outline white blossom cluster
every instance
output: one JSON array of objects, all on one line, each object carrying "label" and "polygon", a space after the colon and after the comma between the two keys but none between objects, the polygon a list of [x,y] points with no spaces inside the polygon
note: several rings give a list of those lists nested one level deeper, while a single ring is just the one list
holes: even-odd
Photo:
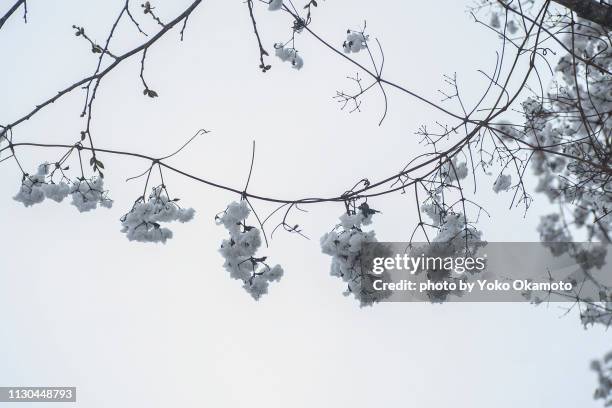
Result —
[{"label": "white blossom cluster", "polygon": [[331,231],[322,236],[320,240],[322,252],[332,257],[330,272],[332,276],[341,278],[347,285],[347,290],[343,293],[348,297],[351,293],[359,301],[361,306],[371,305],[390,295],[388,292],[372,290],[371,280],[380,278],[362,269],[362,263],[363,247],[365,243],[377,242],[374,230],[364,231],[363,227],[371,224],[373,214],[377,212],[369,208],[367,204],[363,203],[358,210],[343,214],[340,218],[340,223]]},{"label": "white blossom cluster", "polygon": [[[494,9],[491,14],[489,24],[492,28],[497,29],[501,29],[501,22],[500,15],[498,11]],[[518,30],[519,26],[511,16],[507,22],[505,27],[506,31],[510,34],[515,34]]]},{"label": "white blossom cluster", "polygon": [[594,393],[594,399],[599,399],[604,400],[606,406],[612,406],[612,352],[610,352],[600,361],[596,360],[591,363],[591,369],[597,373],[598,379],[598,386]]},{"label": "white blossom cluster", "polygon": [[181,208],[177,203],[178,199],[169,199],[165,189],[162,185],[153,188],[147,200],[141,197],[137,200],[130,211],[121,218],[122,227],[121,232],[125,233],[127,238],[131,241],[160,243],[166,243],[167,240],[172,238],[173,234],[169,228],[160,226],[164,223],[176,221],[183,223],[190,221],[194,218],[195,210],[192,208]]},{"label": "white blossom cluster", "polygon": [[50,164],[44,163],[38,166],[37,174],[31,175],[27,174],[23,176],[22,184],[18,192],[13,199],[22,203],[27,207],[43,202],[45,198],[50,198],[57,202],[61,202],[69,193],[70,189],[66,183],[62,182],[58,184],[53,184],[47,181],[47,176],[49,173]]},{"label": "white blossom cluster", "polygon": [[453,157],[452,164],[448,161],[443,164],[439,171],[442,182],[432,193],[426,202],[420,208],[431,220],[431,225],[438,229],[437,234],[431,242],[438,243],[449,243],[455,252],[449,256],[456,255],[458,251],[464,250],[473,251],[486,242],[482,240],[482,232],[477,230],[468,222],[466,217],[461,213],[444,208],[442,196],[442,191],[445,184],[449,184],[466,178],[468,174],[467,162],[463,162],[459,163],[457,157]]},{"label": "white blossom cluster", "polygon": [[272,11],[280,10],[282,8],[283,4],[283,0],[270,0],[268,7],[269,10]]},{"label": "white blossom cluster", "polygon": [[[537,151],[533,154],[532,165],[539,180],[536,190],[544,193],[552,201],[573,207],[573,213],[569,214],[568,224],[586,228],[591,240],[606,241],[612,229],[612,216],[607,214],[612,208],[612,182],[600,168],[608,165],[604,162],[598,167],[603,150],[612,131],[612,122],[609,117],[602,117],[601,112],[612,112],[612,98],[610,93],[609,76],[597,69],[589,69],[569,53],[561,57],[555,69],[557,73],[557,83],[554,89],[561,89],[560,95],[551,94],[550,101],[544,105],[540,100],[530,99],[523,104],[527,121],[525,127],[527,131],[522,136],[532,144],[545,147],[550,151],[580,158],[588,158],[587,162]],[[605,44],[607,37],[590,22],[580,19],[574,28],[576,35],[568,34],[564,40],[566,46],[575,50],[576,55],[594,56],[593,63],[612,71],[612,52]],[[583,113],[577,113],[575,104],[568,102],[578,100]],[[564,238],[571,241],[571,234],[567,231]],[[599,218],[597,223],[588,222],[592,218]]]},{"label": "white blossom cluster", "polygon": [[[445,210],[442,208],[440,196],[432,196],[429,201],[421,206],[421,211],[431,219],[431,225],[437,228],[437,233],[431,242],[435,244],[440,244],[444,243],[445,251],[449,252],[443,257],[455,257],[475,253],[478,248],[487,244],[483,239],[483,234],[468,222],[467,218],[462,213]],[[438,247],[443,247],[440,245],[435,245]]]},{"label": "white blossom cluster", "polygon": [[[593,23],[579,18],[562,40],[566,48],[573,51],[561,55],[555,68],[555,81],[551,91],[543,98],[531,97],[522,104],[525,120],[524,126],[504,126],[500,128],[510,140],[522,140],[536,147],[530,157],[531,166],[538,179],[536,191],[544,194],[559,210],[542,218],[537,228],[540,238],[553,254],[558,256],[566,254],[574,258],[582,273],[594,268],[603,268],[607,249],[603,245],[577,251],[572,241],[577,230],[584,230],[587,241],[608,242],[612,235],[612,180],[604,169],[609,167],[609,144],[612,131],[612,117],[601,112],[612,112],[612,98],[609,72],[612,68],[612,51],[608,45],[608,33]],[[612,302],[608,298],[595,302],[585,302],[581,317],[584,325],[599,324],[610,325],[612,321]],[[588,60],[589,65],[574,56],[581,56]]]},{"label": "white blossom cluster", "polygon": [[447,247],[453,252],[447,256],[457,255],[462,252],[474,252],[476,248],[486,243],[482,239],[482,232],[469,224],[462,213],[450,213],[445,215],[441,224],[439,224],[439,231],[432,241],[435,243],[444,243],[451,244]]},{"label": "white blossom cluster", "polygon": [[275,55],[279,58],[284,62],[290,62],[292,67],[293,68],[299,70],[304,66],[304,62],[301,56],[295,48],[290,48],[281,43],[275,43],[274,45],[275,51]]},{"label": "white blossom cluster", "polygon": [[343,48],[345,53],[356,53],[363,49],[367,49],[367,42],[370,37],[361,32],[351,30],[347,30],[347,37],[343,44]]},{"label": "white blossom cluster", "polygon": [[612,302],[598,302],[596,303],[587,303],[583,309],[580,314],[581,321],[585,328],[592,325],[600,324],[609,327],[612,323]]},{"label": "white blossom cluster", "polygon": [[512,179],[511,175],[501,174],[496,180],[493,185],[493,190],[496,194],[497,193],[504,191],[508,191],[511,186]]},{"label": "white blossom cluster", "polygon": [[107,197],[107,193],[103,188],[103,179],[98,177],[94,177],[90,179],[78,179],[73,181],[70,185],[63,181],[55,183],[49,175],[51,168],[56,165],[46,163],[39,165],[36,175],[24,175],[20,189],[14,198],[17,201],[22,203],[27,207],[43,202],[45,198],[58,202],[62,202],[70,194],[72,198],[72,204],[81,212],[88,211],[96,208],[98,204],[109,209],[112,205],[112,201]]},{"label": "white blossom cluster", "polygon": [[[416,257],[423,255],[428,257],[457,258],[472,256],[482,247],[486,245],[482,232],[476,229],[463,214],[445,206],[442,192],[444,185],[460,179],[466,178],[468,173],[466,163],[459,163],[454,157],[452,166],[447,161],[440,170],[440,175],[444,183],[437,187],[420,207],[420,211],[432,221],[427,224],[437,229],[436,235],[425,245],[414,245],[410,251],[412,256]],[[432,281],[447,281],[456,283],[460,280],[468,280],[474,277],[459,273],[454,270],[441,268],[433,270],[420,269],[417,274],[426,274],[428,279]],[[462,295],[458,292],[442,291],[427,291],[431,302],[444,302],[449,294]]]},{"label": "white blossom cluster", "polygon": [[440,170],[443,181],[443,183],[450,184],[456,181],[461,180],[467,177],[468,173],[467,162],[461,162],[460,164],[456,156],[450,161],[447,161],[441,166]]},{"label": "white blossom cluster", "polygon": [[106,189],[104,191],[104,183],[102,177],[93,177],[89,179],[78,179],[73,181],[70,192],[72,199],[72,204],[81,212],[86,212],[97,208],[98,205],[111,209],[113,201],[108,198]]},{"label": "white blossom cluster", "polygon": [[217,225],[223,225],[229,232],[229,239],[223,240],[219,251],[225,260],[224,267],[230,274],[231,278],[242,281],[244,289],[256,300],[268,292],[269,282],[280,281],[284,272],[282,267],[278,265],[271,267],[265,263],[267,257],[256,257],[255,255],[262,243],[260,229],[244,224],[250,213],[247,201],[231,202],[221,216],[216,217]]},{"label": "white blossom cluster", "polygon": [[554,213],[541,217],[537,230],[540,235],[540,239],[546,246],[546,243],[554,243],[554,245],[548,245],[554,255],[560,255],[566,253],[569,248],[569,242],[571,242],[571,237],[564,226],[560,215],[556,213]]}]

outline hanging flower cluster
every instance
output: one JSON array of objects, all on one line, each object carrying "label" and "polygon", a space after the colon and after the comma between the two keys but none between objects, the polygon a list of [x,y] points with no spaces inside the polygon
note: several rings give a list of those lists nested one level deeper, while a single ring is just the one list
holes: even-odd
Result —
[{"label": "hanging flower cluster", "polygon": [[14,196],[14,200],[22,203],[27,207],[43,202],[45,198],[49,198],[60,203],[69,193],[70,189],[66,183],[62,182],[58,185],[47,182],[47,176],[49,172],[49,163],[44,163],[39,166],[35,175],[24,174],[19,192]]},{"label": "hanging flower cluster", "polygon": [[113,202],[107,196],[107,191],[103,189],[104,184],[103,179],[96,176],[89,179],[78,179],[73,182],[70,193],[72,198],[72,204],[81,212],[86,212],[97,208],[98,205],[108,208],[111,208]]},{"label": "hanging flower cluster", "polygon": [[279,58],[284,62],[290,62],[293,68],[299,70],[304,66],[304,62],[301,56],[295,48],[287,48],[284,44],[280,43],[275,43],[274,45],[275,51],[275,55]]},{"label": "hanging flower cluster", "polygon": [[62,202],[70,194],[72,198],[72,203],[80,212],[84,212],[97,208],[98,204],[109,209],[112,205],[112,201],[107,196],[107,192],[103,188],[103,179],[99,177],[93,177],[89,179],[77,179],[69,184],[63,180],[57,183],[53,182],[53,178],[50,174],[51,169],[58,166],[52,164],[44,163],[39,166],[36,174],[32,175],[24,174],[21,187],[14,198],[17,201],[22,203],[27,207],[43,202],[45,198],[58,202]]},{"label": "hanging flower cluster", "polygon": [[[479,249],[487,244],[483,239],[483,233],[472,226],[462,212],[456,212],[444,207],[442,197],[438,195],[432,195],[426,203],[421,206],[421,212],[427,215],[432,220],[430,226],[437,228],[437,235],[427,244],[413,246],[410,252],[412,257],[422,255],[434,258],[462,258],[475,255]],[[454,269],[442,267],[429,269],[421,268],[416,274],[425,274],[429,280],[455,282],[472,280],[476,278],[476,270],[468,273],[458,272]],[[445,302],[450,294],[461,296],[461,291],[433,290],[427,292],[431,302]]]},{"label": "hanging flower cluster", "polygon": [[363,49],[367,49],[367,41],[369,40],[369,36],[363,33],[358,31],[354,31],[349,29],[347,32],[347,37],[343,44],[343,48],[345,53],[352,53],[350,52],[356,53]]},{"label": "hanging flower cluster", "polygon": [[371,209],[367,203],[363,203],[354,210],[349,210],[339,218],[341,222],[334,229],[321,237],[320,242],[322,252],[332,257],[330,275],[341,278],[347,285],[347,289],[344,293],[345,297],[351,294],[359,301],[361,306],[371,305],[390,295],[388,292],[372,290],[371,281],[380,278],[361,268],[362,266],[363,244],[377,242],[374,230],[364,231],[362,228],[371,224],[373,215],[379,211]]},{"label": "hanging flower cluster", "polygon": [[431,225],[439,230],[436,235],[430,242],[437,244],[443,243],[446,253],[444,257],[457,257],[462,255],[473,254],[481,247],[487,244],[483,239],[482,232],[478,230],[467,221],[463,213],[443,210],[440,204],[441,200],[439,197],[435,197],[427,203],[421,206],[421,211],[427,215],[431,220]]},{"label": "hanging flower cluster", "polygon": [[215,217],[217,224],[222,225],[228,230],[230,237],[222,242],[220,252],[225,260],[224,267],[233,279],[242,280],[243,288],[256,300],[268,292],[269,283],[280,280],[284,272],[280,265],[268,266],[265,262],[268,257],[254,257],[262,243],[260,232],[258,228],[246,225],[246,218],[250,215],[250,210],[246,201],[232,202],[222,214]]},{"label": "hanging flower cluster", "polygon": [[131,241],[145,242],[164,243],[173,236],[172,231],[166,227],[162,227],[161,223],[176,221],[183,223],[190,221],[194,218],[195,210],[192,208],[181,208],[177,203],[179,199],[169,199],[164,185],[153,188],[147,200],[142,196],[135,202],[131,210],[120,219],[122,224],[121,232],[125,233],[127,238]]}]

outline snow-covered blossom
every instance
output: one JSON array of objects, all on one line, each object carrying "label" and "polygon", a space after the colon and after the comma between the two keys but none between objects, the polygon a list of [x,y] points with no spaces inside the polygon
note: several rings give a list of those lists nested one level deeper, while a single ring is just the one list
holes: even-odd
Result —
[{"label": "snow-covered blossom", "polygon": [[104,188],[104,183],[103,178],[95,176],[89,179],[78,179],[73,181],[70,191],[70,193],[72,200],[71,204],[75,206],[80,212],[86,212],[97,208],[98,205],[107,208],[111,208],[113,201],[108,198],[108,192]]},{"label": "snow-covered blossom", "polygon": [[43,202],[45,198],[58,202],[62,202],[70,194],[72,198],[72,203],[80,212],[84,212],[97,208],[98,204],[109,209],[112,205],[112,201],[107,196],[107,192],[103,188],[103,179],[99,177],[94,177],[89,179],[79,178],[71,182],[63,177],[63,180],[56,183],[53,180],[53,172],[51,172],[52,167],[59,168],[55,164],[44,163],[39,166],[36,174],[32,175],[27,174],[23,176],[22,184],[14,200],[21,202],[27,207]]},{"label": "snow-covered blossom", "polygon": [[14,199],[22,203],[27,207],[40,203],[46,198],[59,202],[66,198],[70,191],[69,185],[62,181],[57,184],[53,183],[52,180],[47,180],[51,164],[44,163],[39,166],[36,174],[32,175],[24,175],[21,186]]},{"label": "snow-covered blossom", "polygon": [[362,306],[371,305],[390,295],[388,292],[371,290],[371,281],[379,278],[362,269],[362,251],[364,244],[377,242],[374,231],[363,231],[362,226],[371,224],[372,216],[377,211],[370,208],[367,204],[363,203],[356,210],[343,214],[340,218],[340,224],[330,232],[321,237],[320,242],[322,252],[332,257],[330,275],[341,278],[347,285],[346,296],[353,294]]},{"label": "snow-covered blossom", "polygon": [[[455,248],[456,252],[464,251],[473,252],[475,248],[483,244],[482,237],[482,232],[476,229],[468,223],[462,213],[449,213],[444,218],[439,227],[439,231],[432,241],[435,243],[448,243]],[[465,248],[467,242],[469,248]]]},{"label": "snow-covered blossom", "polygon": [[606,407],[612,405],[612,352],[610,352],[600,361],[596,360],[591,363],[591,369],[598,374],[598,386],[594,393],[594,399],[603,399]]},{"label": "snow-covered blossom", "polygon": [[268,7],[269,10],[274,11],[279,10],[282,8],[283,4],[283,0],[270,0]]},{"label": "snow-covered blossom", "polygon": [[228,230],[230,237],[222,241],[220,252],[225,260],[224,267],[233,279],[242,280],[243,288],[256,300],[268,292],[269,283],[280,280],[284,272],[280,265],[268,266],[265,262],[267,257],[256,257],[255,255],[262,243],[260,232],[258,228],[246,225],[246,219],[250,215],[250,210],[246,201],[231,202],[223,213],[215,217],[217,224],[222,225]]},{"label": "snow-covered blossom", "polygon": [[542,103],[538,100],[534,98],[530,97],[521,104],[523,108],[525,115],[529,118],[540,114],[543,112],[543,108]]},{"label": "snow-covered blossom", "polygon": [[[475,228],[462,213],[446,210],[441,206],[442,200],[440,196],[432,196],[429,201],[421,206],[421,211],[427,215],[432,221],[431,225],[437,227],[438,231],[434,238],[426,245],[414,245],[410,251],[412,257],[424,256],[435,258],[462,258],[474,256],[480,248],[488,244],[483,239],[482,232]],[[416,273],[426,275],[430,281],[444,281],[457,283],[461,280],[467,281],[473,277],[468,274],[458,273],[453,269],[438,268],[428,269],[423,268]],[[431,302],[443,302],[447,300],[448,295],[453,294],[461,297],[461,291],[434,290],[427,293]]]},{"label": "snow-covered blossom", "polygon": [[507,191],[511,186],[511,182],[512,178],[511,175],[509,175],[501,174],[496,180],[493,185],[493,190],[496,194],[502,191]]},{"label": "snow-covered blossom", "polygon": [[593,245],[588,248],[582,248],[574,253],[574,258],[581,267],[582,271],[588,271],[595,268],[600,269],[605,265],[605,260],[607,253],[607,246],[602,244],[596,244],[598,245]]},{"label": "snow-covered blossom", "polygon": [[287,48],[281,43],[274,44],[275,51],[275,55],[280,58],[284,62],[290,62],[293,68],[298,70],[302,68],[304,64],[303,60],[301,56],[295,48]]},{"label": "snow-covered blossom", "polygon": [[66,198],[70,191],[69,185],[62,181],[58,183],[48,183],[43,185],[42,187],[44,191],[46,197],[50,199],[59,203],[65,198]]},{"label": "snow-covered blossom", "polygon": [[[532,145],[546,148],[546,152],[534,150],[531,160],[532,167],[539,180],[535,191],[545,193],[551,202],[571,209],[564,211],[568,225],[586,228],[589,240],[604,242],[612,230],[612,214],[608,213],[612,205],[612,181],[601,169],[608,167],[606,148],[612,128],[610,118],[600,114],[612,110],[612,99],[610,95],[610,76],[602,70],[589,68],[590,63],[608,70],[612,69],[612,51],[604,46],[607,40],[607,31],[584,19],[578,19],[573,29],[563,38],[564,44],[571,51],[561,56],[555,68],[556,75],[554,85],[546,98],[530,98],[523,103],[526,121],[522,138]],[[572,241],[572,235],[568,229],[551,229],[549,224],[544,234],[550,239],[558,236],[567,241]],[[573,56],[582,55],[590,57],[588,65]],[[576,118],[576,103],[580,106],[580,119]],[[587,222],[590,217],[597,219],[596,223]]]},{"label": "snow-covered blossom", "polygon": [[518,27],[517,23],[513,20],[510,20],[507,25],[507,29],[510,34],[514,34],[518,31]]},{"label": "snow-covered blossom", "polygon": [[495,12],[494,11],[491,15],[491,16],[489,24],[492,28],[500,28],[501,24],[500,25],[500,20],[498,14]]},{"label": "snow-covered blossom", "polygon": [[348,30],[347,33],[347,37],[343,44],[343,48],[345,53],[352,53],[350,52],[356,53],[363,49],[367,48],[367,42],[370,37],[358,31]]},{"label": "snow-covered blossom", "polygon": [[440,171],[443,178],[444,183],[452,183],[455,181],[461,180],[467,177],[468,173],[467,163],[463,162],[459,163],[457,158],[453,157],[452,162],[447,161],[442,165]]},{"label": "snow-covered blossom", "polygon": [[486,241],[484,241],[482,232],[476,229],[461,212],[456,212],[442,209],[441,204],[442,200],[440,196],[432,196],[429,201],[421,206],[421,211],[427,215],[431,220],[431,224],[438,229],[437,233],[431,242],[435,244],[444,243],[450,252],[447,256],[458,256],[462,254],[474,254],[478,248],[486,245]]},{"label": "snow-covered blossom", "polygon": [[[504,0],[500,1],[495,0],[488,3],[492,6],[490,11],[489,26],[503,33],[502,24],[505,24],[505,31],[513,36],[519,29],[521,19],[513,13],[507,13],[505,5],[513,2]],[[524,0],[522,4],[526,8],[528,3],[533,3],[534,0]]]},{"label": "snow-covered blossom", "polygon": [[166,227],[162,227],[161,223],[177,221],[184,223],[192,220],[196,211],[192,208],[181,208],[177,203],[178,199],[169,199],[166,190],[163,186],[158,186],[153,188],[147,200],[141,197],[135,202],[131,210],[121,218],[122,227],[121,232],[125,233],[127,237],[130,241],[164,243],[173,236],[172,231]]},{"label": "snow-covered blossom", "polygon": [[[582,282],[586,274],[592,270],[605,267],[606,245],[595,245],[585,249],[572,242],[574,231],[584,229],[586,240],[593,242],[607,242],[612,234],[612,181],[603,169],[609,168],[609,136],[612,131],[612,122],[609,117],[600,113],[612,111],[612,103],[609,72],[612,68],[612,51],[607,47],[608,31],[587,20],[578,18],[572,29],[560,38],[568,51],[561,55],[554,69],[555,75],[553,85],[547,95],[527,99],[522,105],[526,122],[521,126],[514,126],[513,137],[535,147],[530,155],[530,164],[538,180],[535,190],[544,194],[561,211],[542,217],[537,229],[544,244],[554,256],[569,256],[576,261],[577,282]],[[612,299],[607,288],[602,290],[598,299],[581,299],[581,319],[585,327],[596,324],[608,326],[612,323]],[[611,404],[609,376],[605,383],[600,377],[600,387],[596,392],[596,398],[602,398]],[[586,57],[586,61],[575,58],[576,54]],[[593,65],[604,69],[591,69]]]},{"label": "snow-covered blossom", "polygon": [[569,247],[569,244],[563,245],[563,243],[568,243],[572,240],[570,236],[562,222],[560,215],[556,213],[554,213],[541,217],[540,223],[537,228],[540,235],[540,239],[546,246],[546,243],[555,243],[555,245],[548,245],[549,248],[554,255],[560,255],[566,252]]},{"label": "snow-covered blossom", "polygon": [[47,174],[46,166],[45,164],[41,164],[38,169],[37,173],[33,175],[24,175],[20,189],[14,198],[15,201],[21,202],[27,207],[40,203],[46,199],[42,185],[46,183],[45,179]]},{"label": "snow-covered blossom", "polygon": [[590,325],[600,324],[609,327],[612,323],[612,302],[608,301],[609,302],[596,302],[598,303],[587,302],[580,314],[581,321],[586,330]]}]

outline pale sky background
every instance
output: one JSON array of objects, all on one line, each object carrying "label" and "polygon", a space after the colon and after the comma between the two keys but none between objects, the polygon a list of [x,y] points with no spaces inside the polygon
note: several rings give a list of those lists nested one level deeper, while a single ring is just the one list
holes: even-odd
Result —
[{"label": "pale sky background", "polygon": [[[20,174],[12,161],[0,166],[0,251],[0,386],[78,386],[78,407],[357,407],[598,407],[591,397],[597,381],[587,366],[610,348],[610,335],[602,328],[583,330],[575,312],[565,316],[558,306],[536,308],[527,304],[383,304],[361,310],[354,299],[341,296],[345,284],[329,275],[330,258],[320,253],[318,237],[332,228],[343,209],[341,204],[313,206],[295,218],[312,240],[279,233],[262,253],[285,268],[286,275],[257,303],[224,271],[217,249],[227,232],[214,224],[214,215],[238,197],[169,175],[167,180],[171,193],[198,211],[192,223],[172,226],[175,237],[165,245],[132,243],[121,234],[119,219],[141,193],[142,182],[123,182],[145,169],[146,163],[102,155],[114,207],[80,215],[71,204],[47,202],[28,209],[11,199],[19,188]],[[142,96],[138,57],[131,59],[104,79],[96,100],[93,133],[97,146],[162,155],[172,151],[199,128],[213,130],[170,162],[192,173],[241,188],[247,175],[252,140],[257,140],[257,157],[250,190],[257,194],[290,197],[337,195],[365,176],[374,181],[394,172],[421,150],[414,132],[420,125],[445,118],[411,99],[392,92],[388,120],[378,128],[381,100],[372,93],[358,115],[340,111],[332,99],[337,89],[351,89],[344,77],[356,71],[304,34],[298,42],[306,66],[299,72],[271,57],[274,68],[264,75],[257,69],[258,56],[246,5],[241,1],[206,0],[190,18],[183,44],[176,29],[148,51],[146,82],[161,95],[154,100]],[[494,66],[497,39],[468,18],[465,1],[409,2],[405,1],[321,0],[313,28],[340,46],[347,28],[358,28],[366,18],[370,32],[381,40],[386,51],[388,77],[437,100],[443,74],[458,72],[466,97],[474,99],[485,84],[475,70]],[[0,30],[0,124],[12,121],[47,97],[95,69],[96,59],[83,39],[74,37],[72,24],[83,25],[90,36],[101,43],[124,0],[29,1],[28,25],[17,14]],[[539,195],[525,217],[521,209],[509,211],[510,195],[494,195],[486,185],[477,195],[493,216],[479,225],[488,241],[535,241],[538,216],[554,209]],[[79,115],[84,95],[76,91],[15,130],[15,141],[74,142],[84,125]],[[373,223],[380,241],[407,241],[416,217],[411,197],[397,195],[370,202],[384,212]],[[258,6],[259,26],[267,49],[288,36],[288,19]],[[42,160],[56,161],[63,151],[21,150],[21,160],[32,172]],[[188,1],[155,1],[160,18],[167,20],[184,8]],[[140,40],[133,26],[121,25],[116,54]],[[157,30],[134,1],[133,11],[148,32]],[[8,9],[13,0],[0,0],[0,11]]]}]

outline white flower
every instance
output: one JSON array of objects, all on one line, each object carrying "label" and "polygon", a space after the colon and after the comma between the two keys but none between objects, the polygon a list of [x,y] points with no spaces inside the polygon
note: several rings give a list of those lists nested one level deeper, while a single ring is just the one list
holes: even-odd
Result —
[{"label": "white flower", "polygon": [[518,27],[514,20],[510,20],[507,25],[507,30],[511,33],[509,34],[514,34],[518,31]]},{"label": "white flower", "polygon": [[496,28],[500,28],[501,24],[500,25],[500,20],[498,14],[495,12],[494,11],[491,15],[490,23],[489,23],[491,27]]},{"label": "white flower", "polygon": [[291,60],[292,66],[292,68],[299,70],[303,67],[304,63],[302,57],[296,53],[296,54],[292,61]]},{"label": "white flower", "polygon": [[293,68],[298,70],[302,68],[304,64],[302,57],[298,53],[298,51],[293,48],[287,48],[281,43],[274,44],[275,51],[275,55],[279,58],[284,62],[290,62]]},{"label": "white flower", "polygon": [[[591,364],[591,369],[597,373],[598,381],[598,386],[594,393],[594,399],[603,399],[606,407],[612,405],[612,353],[610,352],[600,361],[593,361]],[[589,316],[594,315],[596,316],[596,320],[604,320],[609,326],[610,320],[609,316],[605,317],[606,313],[601,310],[598,311],[592,306],[588,304],[587,309]],[[609,307],[612,304],[608,303],[601,306],[610,310]]]},{"label": "white flower", "polygon": [[350,52],[356,53],[363,49],[367,48],[367,41],[369,40],[369,36],[365,35],[361,32],[349,30],[347,32],[347,37],[343,44],[343,48],[345,53],[352,53]]},{"label": "white flower", "polygon": [[270,0],[269,4],[268,9],[272,11],[280,10],[282,8],[283,4],[283,0]]},{"label": "white flower", "polygon": [[80,179],[74,180],[70,192],[72,199],[72,204],[81,212],[86,212],[97,208],[98,204],[102,206],[102,207],[111,208],[113,202],[107,196],[107,191],[103,190],[104,183],[102,177],[93,177],[90,179]]},{"label": "white flower", "polygon": [[537,100],[537,99],[530,97],[525,101],[521,104],[525,113],[526,117],[531,117],[538,114],[542,111],[542,103]]},{"label": "white flower", "polygon": [[67,197],[70,192],[70,186],[63,181],[57,184],[53,183],[49,184],[44,184],[42,187],[46,197],[55,201],[59,203],[64,200],[63,199]]},{"label": "white flower", "polygon": [[[477,247],[485,243],[482,240],[482,232],[476,229],[469,224],[462,213],[448,213],[442,220],[439,226],[439,231],[435,238],[431,241],[437,243],[450,243],[449,247],[453,247],[457,250],[467,250],[473,252],[473,250],[468,247]],[[468,248],[465,247],[467,243]]]},{"label": "white flower", "polygon": [[[540,235],[540,239],[544,245],[548,247],[555,256],[565,253],[569,247],[568,243],[572,240],[563,224],[559,214],[554,213],[541,217],[540,223],[537,228]],[[557,243],[554,245],[546,245],[546,243]]]},{"label": "white flower", "polygon": [[164,243],[173,236],[172,231],[165,227],[161,227],[161,223],[176,221],[183,223],[193,220],[195,212],[194,208],[183,208],[179,207],[175,200],[170,200],[165,190],[162,186],[154,187],[146,202],[143,197],[136,201],[129,213],[125,214],[121,219],[122,225],[122,230],[130,241]]},{"label": "white flower", "polygon": [[69,186],[63,182],[56,184],[51,181],[47,183],[47,177],[51,165],[48,163],[44,163],[39,166],[36,175],[24,175],[20,189],[14,199],[22,203],[27,207],[40,203],[46,198],[59,202],[66,198],[70,190]]},{"label": "white flower", "polygon": [[502,191],[508,191],[511,185],[511,175],[507,175],[501,174],[494,183],[493,186],[493,191],[497,193],[501,192]]},{"label": "white flower", "polygon": [[262,243],[261,236],[259,229],[246,225],[246,220],[251,212],[246,201],[230,203],[222,215],[216,217],[217,224],[222,225],[228,230],[230,237],[222,241],[219,251],[225,260],[224,267],[230,274],[230,278],[243,281],[243,288],[257,301],[262,295],[267,293],[270,282],[280,280],[283,274],[283,268],[279,265],[270,268],[265,262],[267,257],[256,257],[255,255]]},{"label": "white flower", "polygon": [[255,275],[250,279],[244,282],[243,287],[255,300],[259,300],[261,296],[268,293],[268,289],[269,283],[265,276],[261,275]]},{"label": "white flower", "polygon": [[25,176],[21,186],[17,194],[13,198],[17,201],[23,203],[27,207],[40,203],[44,200],[45,196],[44,191],[41,186],[44,182],[44,177],[35,175],[33,176]]},{"label": "white flower", "polygon": [[346,213],[339,217],[340,223],[334,230],[322,236],[320,242],[322,252],[332,257],[330,275],[341,278],[347,285],[347,289],[343,294],[348,295],[352,294],[360,302],[360,306],[371,305],[389,296],[389,292],[371,290],[369,283],[372,278],[370,273],[362,269],[361,255],[364,244],[376,242],[375,231],[362,231],[363,225],[370,224],[372,215],[378,211],[370,209],[366,203],[360,205],[357,212]]},{"label": "white flower", "polygon": [[268,269],[265,271],[263,276],[270,281],[280,281],[284,271],[280,265],[276,265],[272,268]]},{"label": "white flower", "polygon": [[451,162],[447,161],[443,164],[440,170],[442,174],[445,183],[451,183],[455,181],[461,180],[467,177],[468,173],[467,163],[465,162],[459,163],[455,156],[452,160],[452,166]]}]

